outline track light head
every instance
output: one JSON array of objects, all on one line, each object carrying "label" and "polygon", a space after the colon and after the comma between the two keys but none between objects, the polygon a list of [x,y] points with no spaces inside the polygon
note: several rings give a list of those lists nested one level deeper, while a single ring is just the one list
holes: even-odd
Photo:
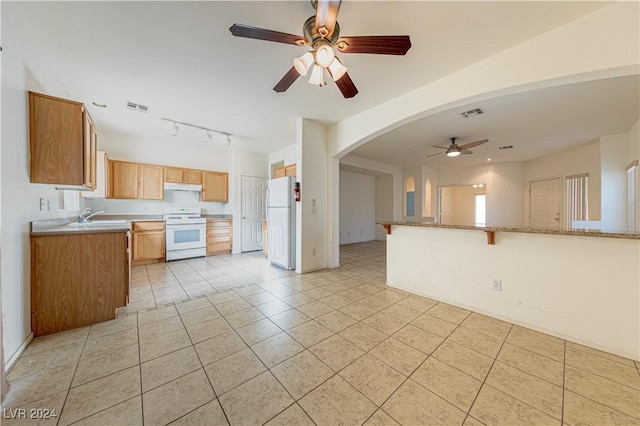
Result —
[{"label": "track light head", "polygon": [[231,143],[231,135],[227,134],[226,136],[225,145],[226,147],[230,147]]},{"label": "track light head", "polygon": [[205,128],[204,133],[203,142],[207,143],[211,141],[212,138],[211,131],[206,129]]}]

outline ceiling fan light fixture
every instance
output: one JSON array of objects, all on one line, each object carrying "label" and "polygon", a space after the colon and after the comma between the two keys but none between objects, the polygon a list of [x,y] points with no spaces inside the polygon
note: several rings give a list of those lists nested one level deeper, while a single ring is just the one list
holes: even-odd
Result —
[{"label": "ceiling fan light fixture", "polygon": [[333,61],[335,57],[335,52],[333,48],[328,43],[324,43],[317,47],[315,57],[316,64],[324,68],[329,67]]},{"label": "ceiling fan light fixture", "polygon": [[297,72],[302,76],[306,76],[309,70],[314,62],[314,58],[313,54],[310,50],[298,58],[296,58],[292,61]]},{"label": "ceiling fan light fixture", "polygon": [[310,84],[315,85],[321,87],[324,85],[323,74],[323,69],[322,67],[318,65],[314,65],[311,74],[309,81]]},{"label": "ceiling fan light fixture", "polygon": [[331,75],[334,81],[337,81],[344,76],[347,72],[347,67],[344,66],[341,62],[337,56],[336,56],[331,63],[328,68],[329,72]]},{"label": "ceiling fan light fixture", "polygon": [[461,153],[460,149],[450,149],[446,151],[446,156],[451,157],[456,157],[460,155]]}]

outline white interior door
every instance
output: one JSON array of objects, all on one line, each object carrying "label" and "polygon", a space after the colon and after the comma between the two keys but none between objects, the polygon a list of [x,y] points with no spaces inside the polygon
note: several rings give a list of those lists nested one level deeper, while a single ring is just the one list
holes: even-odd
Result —
[{"label": "white interior door", "polygon": [[535,227],[556,229],[560,227],[560,178],[550,179],[530,182],[530,226]]},{"label": "white interior door", "polygon": [[261,250],[263,242],[262,229],[262,221],[265,217],[267,179],[263,177],[259,177],[241,176],[242,194],[242,207],[241,252]]}]

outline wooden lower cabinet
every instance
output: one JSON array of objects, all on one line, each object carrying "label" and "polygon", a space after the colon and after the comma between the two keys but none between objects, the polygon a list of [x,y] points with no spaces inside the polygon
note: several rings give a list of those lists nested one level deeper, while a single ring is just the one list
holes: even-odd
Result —
[{"label": "wooden lower cabinet", "polygon": [[217,254],[232,252],[232,219],[207,219],[206,228],[206,256]]},{"label": "wooden lower cabinet", "polygon": [[117,232],[76,233],[72,234],[36,236],[31,236],[31,326],[35,337],[81,327],[116,318],[116,308],[125,306],[128,297],[129,279],[129,255],[127,249],[128,232]]},{"label": "wooden lower cabinet", "polygon": [[146,264],[164,262],[166,254],[165,249],[165,221],[139,221],[137,222],[132,222],[132,265],[136,266]]}]

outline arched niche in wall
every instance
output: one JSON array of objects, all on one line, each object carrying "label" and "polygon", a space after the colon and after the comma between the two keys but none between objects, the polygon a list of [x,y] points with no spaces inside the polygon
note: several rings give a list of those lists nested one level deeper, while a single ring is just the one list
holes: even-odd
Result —
[{"label": "arched niche in wall", "polygon": [[415,181],[413,177],[407,177],[405,180],[405,216],[415,216]]},{"label": "arched niche in wall", "polygon": [[424,202],[425,208],[424,216],[427,217],[431,217],[432,215],[432,185],[430,179],[427,178],[425,184],[425,198]]}]

